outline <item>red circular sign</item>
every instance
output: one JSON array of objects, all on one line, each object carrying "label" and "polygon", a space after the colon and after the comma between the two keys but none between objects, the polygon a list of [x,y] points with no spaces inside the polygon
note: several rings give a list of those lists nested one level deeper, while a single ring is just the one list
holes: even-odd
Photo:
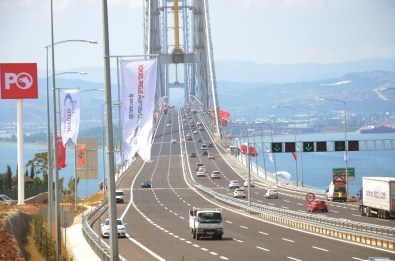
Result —
[{"label": "red circular sign", "polygon": [[309,203],[310,202],[314,201],[316,197],[314,193],[313,193],[310,192],[306,194],[306,199]]}]

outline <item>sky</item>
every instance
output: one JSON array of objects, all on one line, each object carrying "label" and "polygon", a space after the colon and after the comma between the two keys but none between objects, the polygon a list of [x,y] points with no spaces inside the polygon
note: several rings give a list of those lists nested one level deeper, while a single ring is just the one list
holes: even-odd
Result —
[{"label": "sky", "polygon": [[[395,58],[395,0],[209,0],[209,11],[215,60],[238,60],[249,61],[261,64],[337,63],[375,58]],[[53,0],[54,12],[54,42],[73,39],[94,40],[99,44],[78,43],[71,42],[56,46],[55,59],[56,69],[61,71],[90,66],[104,67],[102,4],[102,0]],[[51,31],[50,0],[0,0],[0,63],[37,62],[39,70],[46,70],[46,48],[51,42]],[[110,43],[110,55],[143,55],[143,0],[108,0]]]}]

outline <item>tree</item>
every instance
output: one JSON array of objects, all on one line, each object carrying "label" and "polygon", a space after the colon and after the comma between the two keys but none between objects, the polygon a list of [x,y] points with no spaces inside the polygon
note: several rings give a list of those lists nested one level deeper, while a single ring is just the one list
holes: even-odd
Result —
[{"label": "tree", "polygon": [[5,185],[4,189],[11,189],[12,187],[12,171],[10,166],[8,165],[7,164],[7,169],[5,181]]},{"label": "tree", "polygon": [[30,174],[30,178],[33,179],[34,179],[35,175],[35,168],[34,164],[31,164]]},{"label": "tree", "polygon": [[44,184],[48,182],[48,171],[47,173],[48,167],[48,153],[46,152],[42,152],[40,153],[36,153],[34,159],[28,161],[28,162],[26,165],[26,167],[30,167],[28,166],[34,167],[35,171],[34,174],[36,177],[41,174],[43,178],[42,182],[44,183]]}]

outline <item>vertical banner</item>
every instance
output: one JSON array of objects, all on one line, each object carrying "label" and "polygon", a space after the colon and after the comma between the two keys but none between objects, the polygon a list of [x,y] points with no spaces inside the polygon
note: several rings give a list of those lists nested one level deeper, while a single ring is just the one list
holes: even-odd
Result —
[{"label": "vertical banner", "polygon": [[66,148],[62,141],[62,137],[59,137],[58,135],[57,139],[58,147],[57,145],[58,161],[58,169],[61,169],[66,167],[67,166],[66,161]]},{"label": "vertical banner", "polygon": [[127,158],[131,159],[137,152],[144,161],[150,161],[151,155],[151,141],[153,133],[153,118],[156,88],[157,74],[157,64],[156,60],[141,60],[137,61],[121,61],[122,93],[122,127],[124,151]]},{"label": "vertical banner", "polygon": [[60,110],[61,134],[63,144],[66,144],[69,139],[72,139],[73,143],[76,145],[79,131],[80,115],[80,91],[77,89],[62,89],[59,94],[60,106],[59,104]]}]

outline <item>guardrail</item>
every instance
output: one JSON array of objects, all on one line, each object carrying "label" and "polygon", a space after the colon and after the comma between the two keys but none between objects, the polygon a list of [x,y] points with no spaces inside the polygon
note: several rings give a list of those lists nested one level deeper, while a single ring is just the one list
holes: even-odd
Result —
[{"label": "guardrail", "polygon": [[314,232],[344,239],[356,242],[364,243],[388,249],[395,249],[395,228],[386,226],[375,225],[347,220],[337,219],[289,210],[253,203],[249,206],[247,200],[238,199],[222,194],[195,183],[196,188],[212,196],[223,203],[234,206],[261,218],[278,223],[307,230]]},{"label": "guardrail", "polygon": [[[86,215],[83,217],[82,224],[82,231],[85,239],[101,260],[110,261],[110,251],[109,246],[100,241],[100,235],[98,236],[93,230],[89,224],[89,221],[93,222],[97,220],[97,217],[101,215],[107,208],[107,198],[105,198],[103,202]],[[133,165],[136,161],[135,157],[130,163],[126,164],[122,164],[119,170],[117,171],[115,179],[117,184],[118,184],[120,180],[127,172]],[[120,256],[120,260],[125,260],[125,259]]]}]

